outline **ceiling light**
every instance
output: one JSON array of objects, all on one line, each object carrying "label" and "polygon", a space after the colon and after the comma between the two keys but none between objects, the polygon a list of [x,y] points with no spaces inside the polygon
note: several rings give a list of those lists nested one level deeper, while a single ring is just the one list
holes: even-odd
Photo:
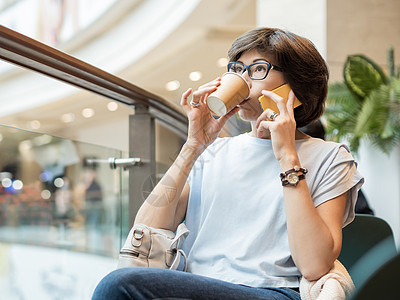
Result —
[{"label": "ceiling light", "polygon": [[169,91],[174,91],[178,89],[179,89],[180,86],[180,82],[178,80],[174,80],[169,82],[166,84],[166,90]]},{"label": "ceiling light", "polygon": [[217,61],[217,66],[220,67],[226,67],[228,63],[229,62],[227,58],[223,57],[224,58],[219,58]]},{"label": "ceiling light", "polygon": [[34,121],[30,121],[28,124],[28,126],[32,129],[36,130],[40,128],[41,126],[41,125],[40,121],[36,120],[32,120]]},{"label": "ceiling light", "polygon": [[118,108],[118,103],[114,102],[116,101],[112,101],[107,104],[107,109],[110,111],[116,111]]},{"label": "ceiling light", "polygon": [[82,110],[82,116],[86,118],[90,118],[94,116],[95,113],[93,109],[91,108],[86,108]]},{"label": "ceiling light", "polygon": [[58,188],[62,188],[64,185],[64,180],[61,178],[59,177],[54,180],[54,185]]},{"label": "ceiling light", "polygon": [[48,190],[43,190],[41,193],[41,197],[46,200],[49,199],[50,199],[51,196],[51,192]]},{"label": "ceiling light", "polygon": [[23,182],[20,180],[16,180],[12,183],[12,187],[16,190],[22,190],[23,186]]},{"label": "ceiling light", "polygon": [[23,153],[25,153],[31,150],[33,145],[31,140],[24,140],[26,141],[21,141],[19,145],[19,151]]},{"label": "ceiling light", "polygon": [[4,178],[1,182],[2,186],[6,188],[8,188],[12,186],[12,180],[9,178]]},{"label": "ceiling light", "polygon": [[70,123],[74,121],[75,119],[75,114],[71,113],[66,113],[61,116],[61,121],[64,123]]},{"label": "ceiling light", "polygon": [[197,71],[193,72],[192,71],[189,75],[189,79],[193,81],[199,81],[202,77],[202,73]]},{"label": "ceiling light", "polygon": [[46,134],[33,138],[33,144],[37,146],[40,146],[48,144],[52,141],[52,137],[49,135],[44,135]]},{"label": "ceiling light", "polygon": [[52,173],[46,170],[44,170],[40,175],[39,177],[42,182],[47,182],[51,180],[53,176],[54,175],[50,174]]}]

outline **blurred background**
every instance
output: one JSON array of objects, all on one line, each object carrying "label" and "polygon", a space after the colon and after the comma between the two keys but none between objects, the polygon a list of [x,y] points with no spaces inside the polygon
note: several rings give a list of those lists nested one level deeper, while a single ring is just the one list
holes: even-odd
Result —
[{"label": "blurred background", "polygon": [[[278,27],[289,30],[312,40],[327,62],[330,70],[330,101],[322,121],[327,130],[327,138],[351,144],[353,153],[366,180],[363,190],[372,211],[392,226],[398,248],[400,233],[400,132],[398,107],[393,104],[386,106],[385,111],[394,111],[388,118],[393,121],[389,131],[394,136],[388,147],[380,147],[376,140],[375,125],[371,125],[368,132],[361,132],[356,118],[359,111],[363,111],[362,102],[345,83],[344,72],[350,55],[362,55],[365,71],[372,76],[379,75],[395,91],[381,101],[400,102],[397,63],[400,59],[400,0],[279,0],[61,0],[0,0],[0,25],[32,38],[96,67],[163,99],[179,113],[180,95],[190,87],[194,89],[226,72],[227,52],[233,40],[244,32],[259,26]],[[135,115],[135,105],[129,105],[0,60],[0,292],[9,299],[88,299],[100,278],[114,268],[119,249],[131,222],[129,213],[129,186],[133,184],[126,168],[110,167],[110,160],[131,157],[132,123],[129,119]],[[169,166],[184,140],[184,136],[165,126],[160,122],[155,122],[153,135],[155,171],[137,183],[144,197]],[[222,134],[236,134],[247,130],[247,126],[234,116]],[[355,103],[348,114],[341,114],[351,102]],[[383,140],[388,140],[388,122]],[[373,111],[363,119],[374,119]],[[340,130],[332,125],[347,124]],[[352,143],[355,136],[359,144]],[[338,121],[335,116],[344,117]]]}]

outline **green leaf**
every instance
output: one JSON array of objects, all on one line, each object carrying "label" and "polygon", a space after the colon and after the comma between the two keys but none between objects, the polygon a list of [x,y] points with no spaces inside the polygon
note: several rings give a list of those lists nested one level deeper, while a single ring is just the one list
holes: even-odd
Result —
[{"label": "green leaf", "polygon": [[364,55],[351,55],[348,56],[344,66],[344,82],[348,87],[350,91],[356,95],[361,99],[365,99],[373,90],[377,89],[380,85],[388,83],[388,79],[381,68],[375,63]]},{"label": "green leaf", "polygon": [[356,101],[347,89],[347,96],[339,97],[335,99],[331,98],[328,102],[324,115],[327,122],[326,133],[328,139],[339,141],[343,140],[348,138],[349,134],[354,130],[357,118],[358,111],[362,108],[360,102]]},{"label": "green leaf", "polygon": [[389,154],[393,148],[400,144],[400,80],[395,76],[388,79],[382,71],[382,69],[369,59],[362,55],[353,55],[348,57],[345,67],[344,73],[347,74],[345,78],[345,84],[339,83],[331,84],[329,87],[327,105],[324,115],[327,122],[327,138],[337,141],[346,140],[349,144],[352,151],[357,153],[361,140],[366,138],[370,140],[373,146],[379,149],[384,153]]},{"label": "green leaf", "polygon": [[392,81],[388,85],[384,85],[371,93],[364,102],[361,110],[358,116],[358,122],[354,132],[355,135],[359,137],[368,136],[373,144],[382,151],[388,154],[399,141],[400,137],[400,82]]}]

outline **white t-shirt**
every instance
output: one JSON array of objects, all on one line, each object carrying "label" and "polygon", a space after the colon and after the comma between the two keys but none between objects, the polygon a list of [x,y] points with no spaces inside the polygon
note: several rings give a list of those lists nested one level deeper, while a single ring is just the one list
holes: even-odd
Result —
[{"label": "white t-shirt", "polygon": [[[261,287],[298,287],[300,274],[291,257],[288,241],[282,184],[279,177],[280,167],[273,154],[271,140],[254,138],[247,133],[235,137],[218,138],[200,157],[196,162],[189,177],[190,193],[185,223],[191,232],[182,247],[188,255],[188,271],[192,273],[250,286]],[[363,179],[356,169],[356,163],[345,145],[324,141],[320,139],[311,138],[296,141],[296,146],[302,167],[309,169],[306,179],[315,207],[351,189],[343,220],[343,227],[354,219],[354,209],[358,191],[363,183]]]}]

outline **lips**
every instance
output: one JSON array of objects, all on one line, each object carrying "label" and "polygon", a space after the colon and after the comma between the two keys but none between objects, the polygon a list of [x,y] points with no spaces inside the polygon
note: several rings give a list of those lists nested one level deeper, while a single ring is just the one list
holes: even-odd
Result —
[{"label": "lips", "polygon": [[244,100],[238,105],[240,106],[247,102],[249,99],[250,98],[248,98]]}]

